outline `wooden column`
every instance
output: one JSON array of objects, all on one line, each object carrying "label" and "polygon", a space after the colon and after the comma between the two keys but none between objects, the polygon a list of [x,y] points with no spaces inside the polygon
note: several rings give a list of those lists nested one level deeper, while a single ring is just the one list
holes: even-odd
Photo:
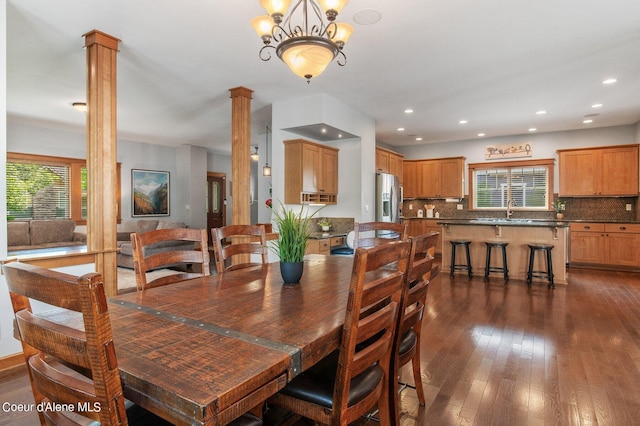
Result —
[{"label": "wooden column", "polygon": [[116,60],[120,40],[97,30],[84,34],[87,59],[87,155],[88,185],[87,244],[88,250],[96,252],[96,271],[103,276],[107,296],[117,295],[117,265],[116,261],[117,227],[117,196],[116,192],[118,184],[116,162],[117,133],[116,118],[117,109]]},{"label": "wooden column", "polygon": [[242,87],[230,89],[232,104],[232,180],[231,184],[232,202],[232,224],[250,224],[250,152],[251,130],[251,108],[252,90]]}]

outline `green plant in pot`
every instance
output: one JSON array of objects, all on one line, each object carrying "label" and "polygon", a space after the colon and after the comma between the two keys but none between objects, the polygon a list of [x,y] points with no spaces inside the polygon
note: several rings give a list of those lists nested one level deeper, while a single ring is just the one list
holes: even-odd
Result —
[{"label": "green plant in pot", "polygon": [[303,272],[303,261],[308,239],[310,234],[309,225],[311,219],[317,212],[306,216],[303,205],[297,213],[280,203],[279,209],[273,209],[273,215],[274,221],[277,227],[278,237],[274,245],[270,246],[270,249],[279,256],[281,273],[284,281],[287,284],[299,283],[301,277]]},{"label": "green plant in pot", "polygon": [[554,203],[554,208],[556,212],[556,218],[559,219],[563,219],[564,217],[564,213],[566,206],[566,202],[559,199]]},{"label": "green plant in pot", "polygon": [[332,225],[329,219],[325,217],[318,220],[317,224],[322,230],[323,231],[329,231]]}]

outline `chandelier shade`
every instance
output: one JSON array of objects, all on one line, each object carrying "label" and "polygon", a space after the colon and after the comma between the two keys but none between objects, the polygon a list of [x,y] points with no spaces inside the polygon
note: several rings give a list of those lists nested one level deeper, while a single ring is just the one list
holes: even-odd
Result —
[{"label": "chandelier shade", "polygon": [[250,22],[264,44],[259,55],[264,62],[272,58],[271,49],[274,49],[277,56],[288,65],[292,72],[305,79],[309,82],[311,78],[320,75],[334,59],[341,66],[346,65],[346,56],[343,51],[344,46],[353,32],[353,27],[347,23],[335,22],[336,17],[349,0],[297,0],[290,9],[291,0],[260,0],[260,4],[264,7],[268,14],[256,17]]}]

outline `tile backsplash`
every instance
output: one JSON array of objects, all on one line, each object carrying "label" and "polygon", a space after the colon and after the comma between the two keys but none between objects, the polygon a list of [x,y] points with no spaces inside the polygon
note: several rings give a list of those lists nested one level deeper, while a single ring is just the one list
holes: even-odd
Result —
[{"label": "tile backsplash", "polygon": [[[561,198],[566,201],[565,214],[565,220],[622,221],[634,222],[640,220],[638,213],[640,205],[639,197],[600,197],[598,198]],[[435,205],[434,213],[438,212],[441,218],[471,219],[479,217],[501,217],[505,216],[505,211],[477,211],[469,210],[468,199],[464,198],[461,202],[447,202],[441,199],[431,199],[405,200],[402,209],[403,216],[408,218],[417,217],[417,209],[423,209],[425,218],[424,204],[430,204]],[[542,212],[524,211],[515,210],[512,217],[517,218],[548,219],[555,219],[555,212],[549,211]],[[463,210],[457,210],[457,204],[462,204]],[[626,210],[627,204],[631,204],[631,211]]]}]

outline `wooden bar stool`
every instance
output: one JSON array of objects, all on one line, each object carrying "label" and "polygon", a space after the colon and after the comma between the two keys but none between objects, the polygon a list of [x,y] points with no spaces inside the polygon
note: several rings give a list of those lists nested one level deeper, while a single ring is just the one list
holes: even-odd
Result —
[{"label": "wooden bar stool", "polygon": [[[487,248],[484,279],[487,280],[491,272],[499,272],[503,274],[505,283],[509,279],[508,274],[508,267],[507,260],[506,247],[508,244],[507,242],[495,241],[487,241],[485,243]],[[493,248],[497,248],[501,249],[502,255],[502,266],[491,266],[491,253]]]},{"label": "wooden bar stool", "polygon": [[[467,271],[470,279],[472,276],[472,269],[470,255],[470,248],[471,240],[450,240],[452,250],[451,253],[451,257],[450,276],[453,277],[456,270],[460,270]],[[460,246],[464,247],[466,255],[466,264],[460,264],[456,263],[456,246]]]},{"label": "wooden bar stool", "polygon": [[[550,288],[555,288],[551,251],[554,247],[553,245],[545,244],[528,244],[530,252],[529,259],[529,264],[527,276],[527,282],[529,286],[531,286],[533,277],[541,278],[545,278],[548,280]],[[546,270],[534,270],[535,252],[542,251],[545,253],[546,263]]]}]

